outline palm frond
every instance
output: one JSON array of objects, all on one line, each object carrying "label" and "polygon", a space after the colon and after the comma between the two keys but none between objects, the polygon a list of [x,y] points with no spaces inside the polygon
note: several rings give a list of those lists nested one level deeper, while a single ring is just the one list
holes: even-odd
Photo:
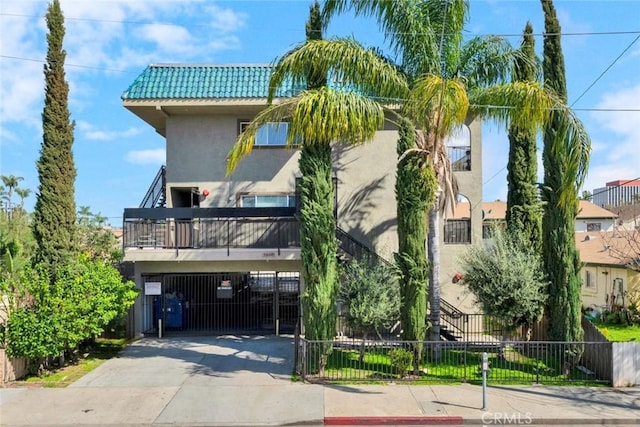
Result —
[{"label": "palm frond", "polygon": [[482,88],[477,88],[469,93],[472,112],[480,114],[484,117],[489,118],[506,127],[512,125],[522,129],[539,129],[549,118],[553,108],[559,104],[559,99],[536,82],[513,82]]},{"label": "palm frond", "polygon": [[460,47],[460,57],[459,61],[452,70],[452,77],[459,76],[465,77],[468,81],[468,88],[485,87],[498,83],[508,81],[510,75],[513,68],[516,57],[520,56],[519,50],[513,48],[505,38],[497,36],[486,36],[482,37],[475,37]]},{"label": "palm frond", "polygon": [[452,130],[465,122],[469,106],[465,85],[462,81],[453,79],[443,79],[439,76],[427,75],[416,80],[404,108],[407,115],[412,118],[418,127],[435,134],[439,139],[449,136]]},{"label": "palm frond", "polygon": [[292,78],[296,83],[304,82],[310,69],[326,70],[331,77],[341,82],[342,86],[348,89],[352,87],[363,94],[369,94],[385,98],[405,98],[408,91],[408,84],[404,75],[396,66],[387,59],[381,56],[377,50],[366,48],[353,39],[339,38],[328,40],[317,40],[309,41],[293,49],[278,61],[271,77],[268,98],[272,99],[276,91],[287,78]]}]

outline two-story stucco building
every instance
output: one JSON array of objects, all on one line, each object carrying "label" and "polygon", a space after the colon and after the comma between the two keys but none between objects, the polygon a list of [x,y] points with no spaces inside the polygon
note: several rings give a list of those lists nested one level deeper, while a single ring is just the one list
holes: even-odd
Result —
[{"label": "two-story stucco building", "polygon": [[[300,317],[298,297],[303,286],[299,272],[301,267],[298,223],[296,217],[299,150],[284,147],[287,123],[267,125],[259,131],[254,149],[230,176],[225,175],[227,156],[242,129],[265,106],[271,68],[266,65],[151,65],[139,75],[122,96],[124,106],[156,130],[166,141],[166,166],[161,169],[139,208],[124,209],[124,243],[125,261],[134,261],[136,282],[141,292],[135,308],[135,333],[156,332],[160,319],[166,331],[240,331],[270,333],[291,332]],[[397,129],[389,122],[369,143],[353,147],[335,144],[333,150],[336,197],[337,237],[343,252],[372,251],[390,261],[397,248],[395,186]],[[448,148],[461,193],[476,207],[482,198],[480,122],[470,121],[466,140]],[[442,268],[443,297],[453,300],[460,288],[451,285],[451,277],[456,271],[457,253],[482,238],[482,214],[479,208],[472,210],[470,218],[443,224]],[[293,95],[301,89],[286,81],[274,102]]]}]

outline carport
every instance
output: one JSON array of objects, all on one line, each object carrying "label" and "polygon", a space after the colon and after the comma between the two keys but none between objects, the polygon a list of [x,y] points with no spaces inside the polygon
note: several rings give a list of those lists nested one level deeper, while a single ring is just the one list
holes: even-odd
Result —
[{"label": "carport", "polygon": [[247,272],[186,273],[155,274],[143,276],[144,291],[143,302],[143,330],[146,335],[182,335],[198,333],[227,334],[232,333],[271,334],[290,334],[294,332],[300,314],[299,305],[300,283],[299,272],[251,271]]}]

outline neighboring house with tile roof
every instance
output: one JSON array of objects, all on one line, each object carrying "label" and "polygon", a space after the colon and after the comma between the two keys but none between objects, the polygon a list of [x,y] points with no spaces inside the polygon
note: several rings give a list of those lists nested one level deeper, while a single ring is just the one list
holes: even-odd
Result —
[{"label": "neighboring house with tile roof", "polygon": [[[627,267],[632,257],[638,257],[640,254],[634,253],[629,245],[630,232],[617,230],[616,231],[596,233],[577,233],[575,239],[583,266],[581,273],[583,282],[581,295],[584,308],[591,307],[601,311],[606,308],[610,308],[614,305],[625,306],[629,304],[629,295],[635,292],[640,298],[640,272]],[[630,254],[628,259],[620,254]]]},{"label": "neighboring house with tile roof", "polygon": [[[301,259],[296,209],[299,150],[284,147],[287,123],[267,125],[259,130],[253,152],[242,160],[232,175],[226,177],[226,159],[240,132],[265,106],[271,68],[267,65],[151,65],[140,74],[122,96],[123,106],[156,130],[166,140],[166,167],[161,168],[139,207],[124,210],[124,260],[134,262],[136,283],[141,292],[135,307],[135,334],[156,332],[161,319],[164,328],[175,331],[261,332],[268,333],[292,332],[300,316],[298,296],[305,285],[300,280]],[[369,143],[354,147],[335,144],[333,150],[336,195],[337,235],[342,251],[347,254],[369,250],[390,261],[397,247],[395,187],[397,129],[388,121]],[[441,250],[442,296],[458,306],[459,286],[452,284],[451,278],[458,270],[457,255],[471,244],[481,241],[481,210],[477,209],[455,226],[456,235],[441,233],[454,239],[443,243]],[[482,200],[481,126],[478,119],[468,123],[468,142],[456,144],[456,175],[461,193],[474,205]],[[304,87],[286,80],[273,102],[295,94]]]},{"label": "neighboring house with tile roof", "polygon": [[[610,211],[585,200],[580,200],[576,221],[576,232],[590,232],[613,231],[617,221],[618,215]],[[483,235],[485,238],[489,235],[488,231],[492,225],[503,224],[506,217],[507,202],[499,201],[482,202],[481,206],[483,221]],[[457,204],[455,215],[449,217],[450,219],[457,220],[469,217],[470,207],[468,203],[463,202]]]}]

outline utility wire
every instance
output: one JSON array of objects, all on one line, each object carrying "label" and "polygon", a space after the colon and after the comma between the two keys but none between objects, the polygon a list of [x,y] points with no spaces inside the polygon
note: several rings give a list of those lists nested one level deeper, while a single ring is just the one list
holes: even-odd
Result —
[{"label": "utility wire", "polygon": [[[168,22],[154,22],[119,20],[112,20],[89,18],[84,18],[64,17],[65,21],[76,21],[97,22],[132,25],[154,25],[175,27],[185,25]],[[640,34],[640,30],[629,30],[619,31],[583,32],[549,33],[534,33],[531,35],[539,37],[560,35],[565,36],[580,36],[603,35],[613,35]],[[467,35],[475,37],[494,36],[507,37],[521,37],[523,33],[506,33],[502,34],[486,33],[467,33]],[[0,16],[29,18],[44,19],[45,15],[32,15],[5,13],[0,13]],[[404,32],[387,32],[384,34],[390,36],[399,35],[404,35],[409,34]],[[279,30],[299,31],[299,29],[289,28],[291,29],[281,28]],[[197,24],[189,23],[189,25],[204,26],[208,24]],[[448,33],[443,33],[444,36],[448,36],[453,35]]]},{"label": "utility wire", "polygon": [[615,59],[582,93],[578,97],[570,106],[570,108],[578,102],[597,82],[605,75],[628,50],[640,39],[640,35],[639,35],[615,58]]},{"label": "utility wire", "polygon": [[[112,69],[100,67],[95,67],[76,64],[65,63],[65,67],[70,67],[88,69],[96,70],[101,71],[105,71],[125,73],[133,73],[133,71],[121,70]],[[41,63],[45,65],[46,61],[39,59],[26,58],[4,55],[0,55],[0,58],[10,59],[17,60]]]},{"label": "utility wire", "polygon": [[615,186],[607,187],[606,185],[603,190],[593,193],[592,192],[592,197],[601,194],[606,193],[610,191],[618,188],[621,187],[630,182],[640,180],[640,176],[631,180],[620,180],[621,183]]}]

